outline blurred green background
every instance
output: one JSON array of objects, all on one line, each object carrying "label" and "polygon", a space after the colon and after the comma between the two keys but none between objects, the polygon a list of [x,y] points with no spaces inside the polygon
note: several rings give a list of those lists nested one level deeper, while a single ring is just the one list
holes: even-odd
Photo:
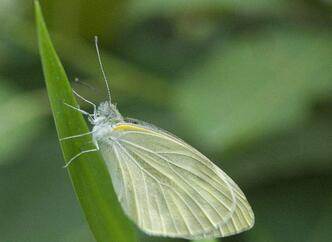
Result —
[{"label": "blurred green background", "polygon": [[[256,216],[256,223],[253,229],[245,233],[220,240],[226,242],[318,242],[332,241],[332,0],[255,0],[251,1],[227,0],[173,0],[163,1],[141,0],[46,0],[40,1],[56,48],[75,89],[96,103],[107,98],[98,65],[92,37],[98,34],[106,72],[111,80],[112,95],[123,115],[150,122],[180,136],[213,160],[240,185],[252,206]],[[61,168],[64,164],[46,94],[37,47],[32,1],[20,0],[0,0],[0,7],[0,242],[36,242],[40,241],[89,242],[94,241],[74,194],[67,172]],[[140,241],[183,241],[146,236],[140,232]],[[78,77],[81,82],[73,81]]]}]

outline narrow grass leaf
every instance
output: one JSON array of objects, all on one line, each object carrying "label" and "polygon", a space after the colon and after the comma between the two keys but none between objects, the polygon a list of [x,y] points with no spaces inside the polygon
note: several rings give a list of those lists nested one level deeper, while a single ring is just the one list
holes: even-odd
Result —
[{"label": "narrow grass leaf", "polygon": [[[112,187],[111,179],[104,163],[97,152],[85,154],[76,159],[69,167],[69,173],[78,198],[87,220],[94,235],[97,241],[108,242],[106,241],[128,242],[135,241],[135,236],[130,223],[125,216],[122,211]],[[35,7],[40,54],[47,88],[49,98],[59,138],[88,132],[88,127],[81,114],[70,109],[63,104],[66,103],[77,107],[77,105],[67,78],[66,74],[54,48],[50,38],[44,21],[39,3],[35,1]],[[82,150],[92,148],[91,143],[91,137],[83,137],[78,139],[61,142],[61,146],[65,160],[67,161]]]}]

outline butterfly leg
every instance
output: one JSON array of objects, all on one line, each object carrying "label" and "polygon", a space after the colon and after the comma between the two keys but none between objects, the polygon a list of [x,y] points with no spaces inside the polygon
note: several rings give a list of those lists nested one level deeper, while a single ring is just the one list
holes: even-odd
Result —
[{"label": "butterfly leg", "polygon": [[83,114],[88,116],[92,116],[93,115],[77,107],[75,107],[69,104],[64,102],[64,106],[65,104],[66,106],[75,110]]},{"label": "butterfly leg", "polygon": [[73,92],[76,96],[84,101],[89,104],[93,106],[94,112],[94,118],[96,115],[97,111],[96,104],[95,104],[82,96],[79,94],[73,89],[72,92],[73,90]]},{"label": "butterfly leg", "polygon": [[93,131],[91,131],[89,132],[80,134],[66,137],[58,139],[60,140],[60,141],[72,139],[77,138],[84,136],[89,135],[93,133]]},{"label": "butterfly leg", "polygon": [[94,148],[94,149],[85,150],[80,152],[80,153],[77,154],[69,160],[63,168],[67,168],[72,162],[73,161],[80,156],[87,153],[97,152],[99,150],[98,148]]}]

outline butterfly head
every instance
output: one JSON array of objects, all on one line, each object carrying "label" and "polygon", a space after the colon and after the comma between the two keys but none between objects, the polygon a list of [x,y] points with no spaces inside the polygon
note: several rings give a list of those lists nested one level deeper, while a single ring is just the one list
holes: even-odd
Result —
[{"label": "butterfly head", "polygon": [[106,102],[103,102],[99,105],[97,110],[93,118],[90,119],[90,121],[93,125],[110,124],[112,125],[117,123],[123,121],[123,118],[119,111],[117,110],[116,106],[109,101],[104,101]]}]

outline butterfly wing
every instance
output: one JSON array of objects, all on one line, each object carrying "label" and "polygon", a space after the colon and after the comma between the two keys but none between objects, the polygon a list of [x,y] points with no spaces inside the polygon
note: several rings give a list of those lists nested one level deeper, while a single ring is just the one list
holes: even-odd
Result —
[{"label": "butterfly wing", "polygon": [[121,127],[115,127],[112,136],[112,145],[100,149],[109,168],[115,189],[123,208],[127,215],[145,232],[152,235],[197,239],[211,237],[221,237],[239,233],[252,227],[254,223],[254,216],[251,208],[245,196],[233,180],[207,158],[195,149],[180,139],[161,130],[157,130],[132,124],[127,124]]}]

